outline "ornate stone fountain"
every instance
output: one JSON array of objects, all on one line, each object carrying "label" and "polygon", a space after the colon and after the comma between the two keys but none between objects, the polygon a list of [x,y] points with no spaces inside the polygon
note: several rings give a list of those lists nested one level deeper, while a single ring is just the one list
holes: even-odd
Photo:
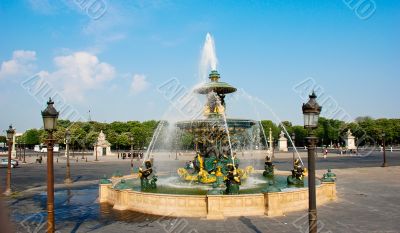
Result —
[{"label": "ornate stone fountain", "polygon": [[[303,179],[306,174],[304,169],[298,162],[291,173],[274,169],[271,158],[267,156],[265,162],[265,170],[255,170],[250,166],[242,168],[235,152],[241,146],[246,134],[258,123],[252,120],[227,118],[225,114],[226,106],[225,99],[226,95],[236,92],[236,88],[220,80],[220,75],[214,69],[209,76],[210,81],[196,90],[198,94],[207,95],[207,100],[203,110],[203,118],[177,122],[176,127],[188,134],[193,135],[195,148],[193,155],[194,159],[191,165],[177,170],[178,176],[173,185],[166,188],[159,184],[161,180],[172,182],[170,175],[158,174],[150,160],[143,161],[143,165],[137,174],[120,177],[116,176],[109,179],[101,179],[99,190],[99,202],[112,204],[114,209],[135,211],[150,214],[183,217],[198,217],[210,219],[219,219],[231,216],[253,216],[257,215],[280,216],[288,212],[308,209],[308,189]],[[323,204],[336,198],[335,174],[328,172],[318,184],[317,189],[318,204]],[[246,185],[251,186],[256,180],[260,183],[254,188],[242,188]],[[194,193],[190,190],[194,190],[201,193]],[[295,185],[291,188],[287,183]]]}]

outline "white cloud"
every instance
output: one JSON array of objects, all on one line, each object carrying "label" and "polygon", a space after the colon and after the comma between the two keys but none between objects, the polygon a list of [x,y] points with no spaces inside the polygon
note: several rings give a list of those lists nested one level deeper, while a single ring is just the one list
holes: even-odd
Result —
[{"label": "white cloud", "polygon": [[136,94],[137,94],[146,90],[149,86],[150,85],[145,75],[137,74],[135,74],[132,79],[131,88],[131,93]]},{"label": "white cloud", "polygon": [[15,77],[24,76],[32,74],[32,73],[36,67],[34,63],[36,59],[36,52],[34,51],[22,50],[17,50],[13,52],[13,55],[11,59],[3,62],[1,63],[0,72],[0,80],[1,78],[10,77]]},{"label": "white cloud", "polygon": [[49,73],[46,75],[53,84],[55,86],[60,89],[65,98],[72,101],[84,101],[85,92],[102,88],[106,82],[112,79],[117,75],[114,67],[107,63],[99,61],[98,57],[87,52],[76,52],[72,54],[64,56],[59,56],[54,58],[54,62],[57,68],[57,71],[51,72],[43,71],[43,74]]}]

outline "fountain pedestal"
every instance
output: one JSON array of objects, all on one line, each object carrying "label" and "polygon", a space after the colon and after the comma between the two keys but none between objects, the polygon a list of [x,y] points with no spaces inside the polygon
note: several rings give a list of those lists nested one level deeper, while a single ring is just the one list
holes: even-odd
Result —
[{"label": "fountain pedestal", "polygon": [[288,150],[287,138],[284,136],[284,132],[282,131],[281,131],[279,140],[278,141],[278,148],[280,152],[287,152]]}]

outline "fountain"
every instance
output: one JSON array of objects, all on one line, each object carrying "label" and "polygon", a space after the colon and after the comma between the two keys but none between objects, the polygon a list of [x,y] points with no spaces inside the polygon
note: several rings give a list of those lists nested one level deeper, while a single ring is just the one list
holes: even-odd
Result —
[{"label": "fountain", "polygon": [[[266,151],[264,170],[258,170],[248,163],[252,159],[246,157],[244,153],[246,143],[255,144],[251,139],[259,137],[262,132],[266,142],[265,131],[254,129],[261,125],[258,120],[231,118],[226,116],[227,103],[226,96],[237,91],[232,85],[221,81],[221,77],[216,68],[215,46],[212,38],[208,33],[202,56],[206,61],[200,62],[204,69],[204,64],[211,66],[208,82],[204,82],[194,88],[193,92],[206,98],[201,117],[175,121],[173,125],[162,120],[156,129],[137,174],[122,176],[116,176],[109,179],[103,178],[100,183],[99,198],[100,203],[108,203],[118,210],[131,210],[149,214],[185,217],[203,217],[209,219],[219,219],[231,216],[249,216],[258,215],[279,216],[287,212],[301,210],[308,208],[307,183],[303,178],[307,174],[300,157],[296,162],[291,174],[288,172],[276,170],[271,157],[271,150]],[[184,167],[180,167],[181,163],[176,153],[176,171],[164,172],[157,169],[165,165],[162,161],[156,166],[157,159],[153,151],[160,137],[169,142],[182,140],[182,134],[192,139],[191,161]],[[322,181],[317,181],[317,188],[319,204],[323,204],[336,198],[335,175],[329,171]],[[240,161],[237,155],[239,151],[243,152]],[[167,139],[174,132],[180,132],[171,136],[175,140]],[[165,153],[162,158],[168,157]]]},{"label": "fountain", "polygon": [[183,168],[178,168],[178,173],[182,180],[199,182],[204,184],[213,183],[217,183],[218,187],[224,186],[223,181],[226,183],[226,194],[238,194],[240,182],[248,177],[254,169],[250,165],[243,169],[239,168],[239,160],[233,151],[232,144],[232,140],[238,141],[248,129],[252,128],[256,123],[255,121],[243,119],[232,119],[226,118],[225,111],[226,109],[225,96],[236,91],[236,88],[224,82],[220,82],[220,75],[216,70],[212,70],[209,76],[210,81],[195,90],[196,92],[207,96],[207,101],[203,109],[204,119],[177,122],[176,126],[185,132],[193,135],[195,147],[196,155],[194,159],[194,167],[193,171]]}]

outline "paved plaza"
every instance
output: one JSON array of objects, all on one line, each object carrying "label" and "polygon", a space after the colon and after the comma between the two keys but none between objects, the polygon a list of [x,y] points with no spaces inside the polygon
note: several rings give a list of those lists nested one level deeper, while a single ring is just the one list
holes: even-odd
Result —
[{"label": "paved plaza", "polygon": [[[65,160],[61,157],[55,165],[56,200],[56,223],[58,232],[159,232],[163,233],[182,232],[198,233],[225,232],[307,232],[308,220],[307,211],[295,212],[282,217],[249,217],[229,218],[218,221],[210,221],[203,219],[177,218],[146,215],[127,211],[123,212],[112,210],[111,206],[97,203],[98,191],[97,187],[98,179],[104,174],[109,175],[118,170],[126,174],[130,172],[130,160],[120,160],[103,157],[101,162],[94,162],[82,160],[72,162],[72,173],[75,183],[71,186],[66,187],[62,183],[65,173]],[[398,221],[400,217],[400,203],[398,197],[400,190],[400,152],[388,153],[388,160],[390,167],[381,168],[381,153],[377,152],[367,157],[351,156],[341,156],[333,154],[326,159],[318,158],[317,163],[318,175],[322,174],[327,168],[332,168],[338,177],[337,184],[337,201],[318,207],[318,212],[320,232],[400,232]],[[43,232],[45,227],[45,178],[46,164],[40,164],[30,163],[13,170],[13,198],[6,200],[18,232]],[[275,164],[279,170],[289,170],[291,162],[291,153],[276,155]],[[181,165],[185,162],[172,160],[164,161],[158,170],[173,172],[177,165]],[[254,158],[247,161],[262,166],[262,160]],[[1,177],[5,176],[6,169],[1,168]],[[138,166],[138,161],[134,160],[134,166]],[[241,160],[246,164],[246,159]]]}]

